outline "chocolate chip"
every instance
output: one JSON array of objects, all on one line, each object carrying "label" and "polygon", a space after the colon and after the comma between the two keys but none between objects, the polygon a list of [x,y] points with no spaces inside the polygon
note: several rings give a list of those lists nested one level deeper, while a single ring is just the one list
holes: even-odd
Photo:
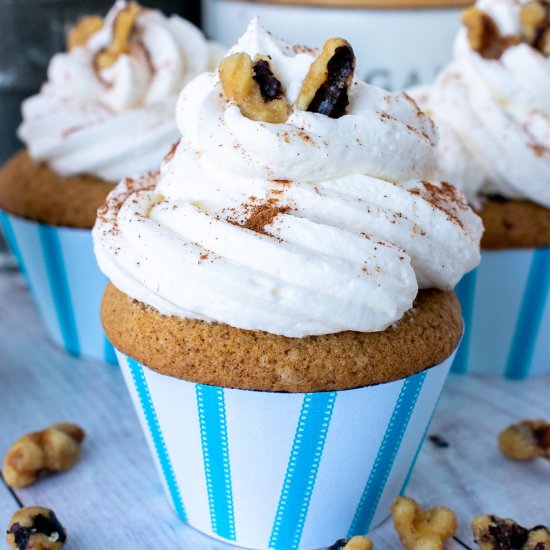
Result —
[{"label": "chocolate chip", "polygon": [[515,550],[523,547],[527,541],[529,534],[529,530],[517,524],[502,522],[495,518],[496,520],[494,525],[489,526],[488,531],[495,543],[497,543],[499,550]]},{"label": "chocolate chip", "polygon": [[262,97],[266,101],[271,101],[282,97],[283,91],[281,83],[274,75],[270,68],[269,63],[265,60],[259,60],[253,64],[253,79],[258,83]]},{"label": "chocolate chip", "polygon": [[436,434],[432,434],[428,438],[436,447],[443,448],[448,448],[449,444],[447,440],[446,440],[441,436]]},{"label": "chocolate chip", "polygon": [[311,112],[319,113],[334,118],[338,118],[344,115],[349,102],[348,93],[349,82],[353,74],[355,67],[355,57],[351,46],[341,46],[336,49],[334,54],[327,64],[328,75],[317,91],[307,110]]}]

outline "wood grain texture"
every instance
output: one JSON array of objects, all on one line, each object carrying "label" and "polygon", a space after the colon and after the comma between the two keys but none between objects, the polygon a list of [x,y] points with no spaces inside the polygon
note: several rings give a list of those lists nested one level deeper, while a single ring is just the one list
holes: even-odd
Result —
[{"label": "wood grain texture", "polygon": [[[26,489],[16,491],[23,505],[39,504],[53,508],[68,530],[70,542],[68,550],[106,548],[125,550],[157,549],[228,550],[234,547],[209,539],[182,523],[170,509],[119,371],[114,367],[73,359],[52,346],[48,341],[20,276],[13,272],[0,272],[0,455],[4,453],[15,439],[24,433],[42,428],[55,421],[77,421],[87,432],[81,460],[74,469],[54,477],[46,478]],[[496,436],[501,428],[524,417],[550,417],[549,378],[539,378],[521,382],[453,376],[447,385],[430,432],[445,437],[450,447],[440,448],[427,441],[422,450],[407,493],[426,505],[444,504],[457,510],[460,521],[459,536],[470,548],[474,548],[468,525],[475,513],[493,513],[516,518],[528,525],[550,522],[547,504],[550,500],[550,462],[514,463],[502,458],[496,446]],[[401,547],[390,520],[372,533],[376,550],[397,550]],[[0,530],[6,525],[18,504],[0,483]],[[446,550],[459,550],[465,547],[452,540]]]},{"label": "wood grain texture", "polygon": [[465,7],[473,4],[473,0],[247,0],[253,3],[260,3],[290,5],[313,6],[319,6],[335,8],[365,8],[388,9],[407,9],[430,8],[442,8]]}]

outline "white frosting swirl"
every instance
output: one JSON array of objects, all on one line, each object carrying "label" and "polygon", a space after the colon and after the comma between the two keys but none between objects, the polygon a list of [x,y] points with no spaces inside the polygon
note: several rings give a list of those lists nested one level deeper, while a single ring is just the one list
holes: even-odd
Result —
[{"label": "white frosting swirl", "polygon": [[169,148],[179,138],[174,120],[174,111],[178,95],[184,85],[199,73],[212,68],[221,56],[220,47],[206,41],[201,32],[192,24],[177,16],[165,17],[159,11],[143,8],[137,18],[132,36],[130,53],[121,55],[111,67],[99,70],[94,63],[97,54],[111,43],[115,18],[128,4],[119,0],[106,16],[103,27],[91,36],[85,45],[54,56],[48,68],[48,80],[39,93],[25,101],[22,106],[23,120],[18,132],[33,159],[46,162],[58,173],[63,176],[85,173],[110,181],[116,182],[126,175],[138,173],[156,168]]},{"label": "white frosting swirl", "polygon": [[[383,330],[411,308],[419,287],[448,289],[478,263],[481,222],[452,187],[426,181],[436,168],[435,138],[431,121],[402,93],[393,94],[363,83],[353,82],[347,114],[337,120],[315,113],[294,110],[285,124],[258,123],[243,116],[236,104],[226,101],[216,72],[199,76],[182,91],[177,110],[178,125],[184,136],[162,166],[159,174],[138,180],[125,180],[112,192],[93,229],[98,264],[120,290],[168,315],[221,322],[242,328],[295,337],[352,330],[365,332]],[[267,34],[254,19],[233,51],[269,55],[274,73],[281,80],[290,103],[294,100],[315,54],[292,48]]]},{"label": "white frosting swirl", "polygon": [[[452,182],[465,192],[470,203],[478,206],[483,195],[497,194],[510,198],[524,198],[550,209],[550,58],[524,43],[509,47],[498,60],[486,59],[470,48],[465,29],[461,29],[456,41],[454,62],[444,69],[433,86],[427,104],[440,128],[440,177]],[[503,36],[519,34],[519,8],[528,0],[479,0],[477,6],[492,16]]]}]

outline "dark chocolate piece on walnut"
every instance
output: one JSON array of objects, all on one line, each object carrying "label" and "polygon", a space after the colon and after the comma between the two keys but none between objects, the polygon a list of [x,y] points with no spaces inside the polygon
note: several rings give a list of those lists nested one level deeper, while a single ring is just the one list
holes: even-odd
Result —
[{"label": "dark chocolate piece on walnut", "polygon": [[283,95],[283,89],[280,81],[275,76],[271,69],[268,61],[264,59],[258,59],[253,66],[253,79],[259,84],[260,92],[265,101],[270,101],[281,98]]},{"label": "dark chocolate piece on walnut", "polygon": [[494,515],[482,515],[475,517],[472,523],[472,531],[476,542],[481,550],[550,550],[550,531],[544,526],[540,525],[536,526],[531,529],[527,529],[511,519],[504,519]]},{"label": "dark chocolate piece on walnut", "polygon": [[508,427],[499,434],[498,443],[503,454],[509,458],[516,460],[528,460],[542,457],[550,459],[550,424],[544,420],[524,420],[519,423]]},{"label": "dark chocolate piece on walnut", "polygon": [[8,527],[6,539],[10,547],[14,550],[61,550],[67,538],[65,530],[53,511],[43,507],[33,506],[20,509],[13,516]]},{"label": "dark chocolate piece on walnut", "polygon": [[320,54],[310,67],[295,105],[299,109],[322,114],[332,118],[339,118],[345,114],[349,101],[349,88],[353,79],[355,68],[355,56],[351,45],[346,41],[340,38],[334,38],[326,41]]}]

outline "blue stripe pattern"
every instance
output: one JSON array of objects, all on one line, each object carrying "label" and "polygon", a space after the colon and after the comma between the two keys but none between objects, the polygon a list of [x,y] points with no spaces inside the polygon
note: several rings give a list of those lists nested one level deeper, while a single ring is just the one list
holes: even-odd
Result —
[{"label": "blue stripe pattern", "polygon": [[126,361],[131,373],[132,377],[155,449],[168,490],[176,512],[183,521],[187,521],[187,516],[171,462],[167,450],[164,439],[150,394],[147,382],[144,373],[142,365],[131,358],[128,357],[121,359]]},{"label": "blue stripe pattern", "polygon": [[427,373],[425,371],[405,379],[391,417],[358,506],[348,532],[348,537],[368,532],[398,452]]},{"label": "blue stripe pattern", "polygon": [[40,241],[49,282],[64,344],[65,347],[69,353],[76,356],[80,356],[80,348],[76,325],[64,263],[63,256],[57,230],[57,228],[39,223],[38,228]]},{"label": "blue stripe pattern", "polygon": [[530,369],[535,347],[539,333],[540,326],[547,303],[550,289],[550,249],[535,249],[530,267],[526,285],[512,341],[505,372],[506,377],[512,379],[521,379],[526,377]]},{"label": "blue stripe pattern", "polygon": [[199,418],[203,458],[207,489],[212,531],[217,535],[228,540],[236,541],[236,534],[234,517],[230,461],[226,420],[224,388],[196,384],[196,394]]},{"label": "blue stripe pattern", "polygon": [[475,293],[477,274],[477,269],[466,274],[457,285],[456,289],[456,293],[459,299],[462,309],[462,314],[464,322],[464,331],[462,340],[456,354],[455,359],[451,368],[452,373],[462,374],[468,371],[468,363],[474,306]]},{"label": "blue stripe pattern", "polygon": [[[20,250],[8,215],[4,212],[0,212],[0,221],[8,244],[12,252],[15,257],[20,270],[24,277],[27,279],[26,270]],[[28,285],[28,279],[27,282]]]},{"label": "blue stripe pattern", "polygon": [[307,515],[327,434],[329,428],[337,392],[322,392],[305,395],[303,401],[290,457],[269,543],[269,548],[289,550],[297,548],[300,542],[304,525]]}]

